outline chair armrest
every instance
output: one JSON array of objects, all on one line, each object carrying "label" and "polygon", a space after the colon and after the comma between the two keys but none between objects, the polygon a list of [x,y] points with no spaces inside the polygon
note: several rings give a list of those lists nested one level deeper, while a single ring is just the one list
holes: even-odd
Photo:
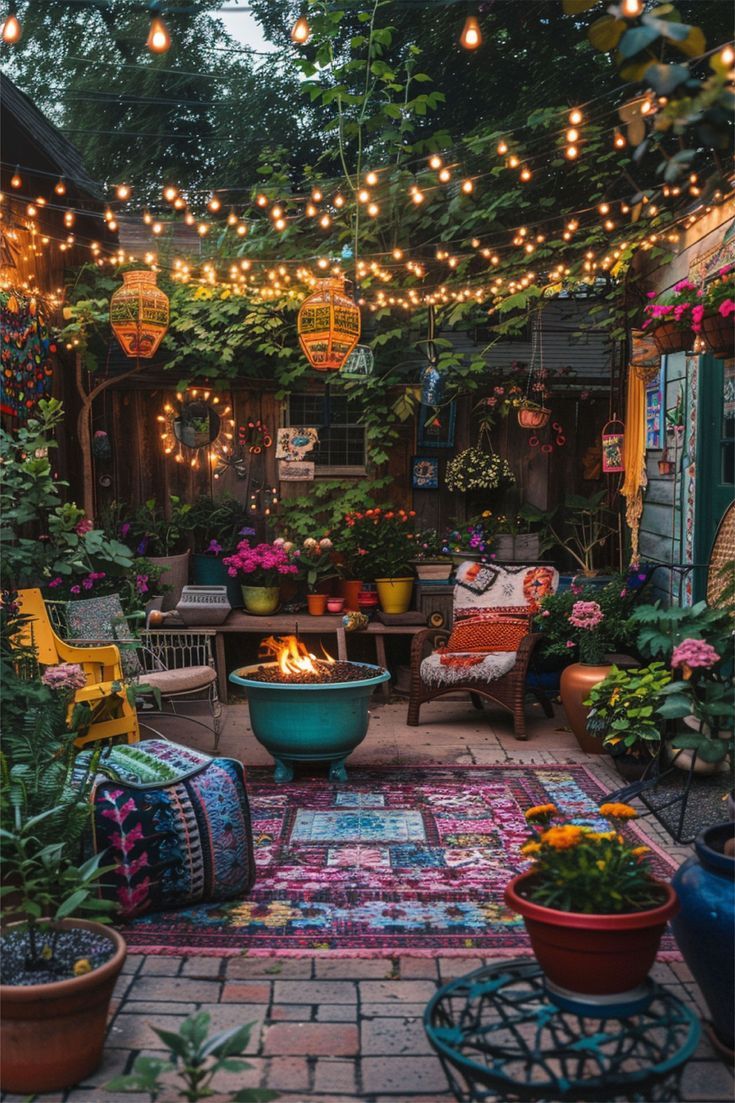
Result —
[{"label": "chair armrest", "polygon": [[59,657],[62,661],[79,663],[88,662],[94,662],[103,665],[120,665],[120,650],[116,644],[112,644],[108,641],[76,641],[74,645],[59,639],[57,646]]},{"label": "chair armrest", "polygon": [[451,632],[445,629],[427,628],[413,635],[411,645],[411,669],[418,668],[422,660],[429,651],[434,650],[441,644],[448,641]]},{"label": "chair armrest", "polygon": [[520,644],[516,653],[516,663],[514,669],[526,671],[533,651],[542,638],[542,633],[530,633],[522,639]]},{"label": "chair armrest", "polygon": [[111,681],[94,683],[76,691],[74,697],[74,703],[82,703],[95,701],[120,694],[125,692],[125,685],[122,679],[119,682]]}]

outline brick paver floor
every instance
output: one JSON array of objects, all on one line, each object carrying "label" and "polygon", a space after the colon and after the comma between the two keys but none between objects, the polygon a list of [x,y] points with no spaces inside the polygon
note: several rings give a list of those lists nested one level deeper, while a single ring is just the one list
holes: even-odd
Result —
[{"label": "brick paver floor", "polygon": [[[106,1093],[102,1087],[111,1077],[129,1069],[136,1054],[160,1052],[161,1045],[150,1025],[174,1029],[192,1010],[207,1009],[217,1029],[253,1022],[250,1050],[251,1073],[223,1075],[217,1091],[246,1086],[270,1087],[280,1092],[283,1103],[352,1103],[449,1103],[451,1097],[440,1065],[427,1042],[421,1020],[424,1007],[437,985],[482,965],[482,958],[283,959],[158,956],[130,955],[118,984],[103,1065],[89,1082],[68,1092],[36,1096],[38,1103],[142,1103],[148,1096]],[[349,760],[352,765],[428,763],[586,763],[613,789],[621,784],[606,758],[585,755],[563,725],[563,712],[547,721],[534,706],[528,742],[517,742],[503,713],[474,711],[465,700],[446,700],[424,707],[421,727],[405,726],[405,700],[374,706],[368,738]],[[735,1098],[732,1071],[718,1060],[708,1041],[704,1038],[683,1076],[681,1102],[717,1103]],[[271,761],[251,735],[246,704],[229,705],[219,751],[256,766]],[[656,964],[653,976],[704,1014],[701,996],[686,966],[675,962]],[[689,853],[688,847],[674,847],[665,831],[649,819],[641,823],[652,838],[679,860]],[[179,740],[211,751],[207,735],[184,724],[174,734]],[[5,1095],[4,1102],[22,1097]]]}]

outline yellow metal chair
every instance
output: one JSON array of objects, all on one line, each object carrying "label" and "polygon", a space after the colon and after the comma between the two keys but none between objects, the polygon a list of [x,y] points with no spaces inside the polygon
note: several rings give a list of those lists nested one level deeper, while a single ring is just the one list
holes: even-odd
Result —
[{"label": "yellow metal chair", "polygon": [[[92,710],[92,721],[87,732],[75,741],[78,746],[102,740],[121,737],[128,743],[138,743],[140,735],[135,707],[127,700],[119,648],[112,644],[101,646],[74,646],[60,639],[54,632],[40,589],[19,590],[18,601],[22,613],[31,618],[25,625],[23,642],[34,649],[39,665],[48,666],[69,662],[80,665],[87,678],[87,685],[76,692],[70,710],[78,703],[87,703]],[[108,716],[112,701],[114,705],[114,717]]]}]

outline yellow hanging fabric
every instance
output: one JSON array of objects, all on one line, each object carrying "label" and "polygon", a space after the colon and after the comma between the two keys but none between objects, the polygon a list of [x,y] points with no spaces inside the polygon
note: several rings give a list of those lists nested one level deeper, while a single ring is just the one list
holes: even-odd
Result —
[{"label": "yellow hanging fabric", "polygon": [[621,491],[626,500],[626,521],[631,533],[631,567],[637,567],[639,562],[639,528],[643,507],[643,491],[647,484],[645,456],[645,385],[643,376],[632,366],[628,378],[627,402],[625,424],[626,428],[623,452],[624,458],[625,475]]}]

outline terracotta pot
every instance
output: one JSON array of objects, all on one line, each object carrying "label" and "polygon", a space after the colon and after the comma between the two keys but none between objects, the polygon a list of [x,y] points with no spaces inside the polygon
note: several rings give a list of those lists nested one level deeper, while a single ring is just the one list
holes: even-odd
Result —
[{"label": "terracotta pot", "polygon": [[532,403],[522,403],[517,412],[517,417],[518,423],[521,428],[532,430],[542,428],[547,424],[551,415],[551,410]]},{"label": "terracotta pot", "polygon": [[603,680],[611,670],[611,665],[596,665],[581,663],[573,663],[562,671],[560,682],[560,695],[568,722],[582,750],[591,754],[603,754],[603,745],[601,739],[588,734],[586,724],[589,708],[583,704],[594,686]]},{"label": "terracotta pot", "polygon": [[410,606],[414,579],[410,577],[375,579],[380,607],[383,612],[390,614],[401,614],[407,612]]},{"label": "terracotta pot", "polygon": [[280,598],[279,587],[250,586],[242,585],[242,593],[245,610],[249,614],[265,616],[272,614],[277,610]]},{"label": "terracotta pot", "polygon": [[358,596],[362,588],[362,581],[358,580],[342,580],[341,585],[341,592],[344,599],[344,607],[345,611],[359,611]]},{"label": "terracotta pot", "polygon": [[148,556],[149,562],[163,568],[163,572],[160,579],[161,584],[172,588],[163,595],[162,610],[167,611],[174,609],[180,599],[183,588],[188,582],[190,552],[188,550],[178,555],[159,557]]},{"label": "terracotta pot", "polygon": [[505,888],[505,902],[513,910],[522,915],[534,953],[545,975],[552,984],[571,992],[589,996],[611,995],[629,991],[643,984],[655,960],[659,944],[667,922],[678,910],[677,893],[666,883],[659,880],[662,902],[659,906],[643,911],[620,914],[589,914],[558,911],[530,901],[523,896],[534,876],[530,870],[513,878]]},{"label": "terracotta pot", "polygon": [[729,359],[735,357],[735,328],[732,317],[725,318],[717,312],[706,315],[702,318],[702,334],[711,352],[720,359]]},{"label": "terracotta pot", "polygon": [[694,337],[691,331],[682,329],[675,323],[666,321],[659,324],[652,332],[652,336],[660,355],[671,354],[689,351],[694,343]]},{"label": "terracotta pot", "polygon": [[318,593],[309,593],[307,596],[307,608],[310,615],[320,616],[325,614],[327,603],[327,595]]},{"label": "terracotta pot", "polygon": [[3,1057],[0,1073],[0,1087],[3,1091],[26,1094],[56,1091],[71,1087],[87,1079],[101,1063],[109,1006],[115,983],[125,961],[127,949],[124,939],[116,931],[94,922],[78,919],[64,919],[53,925],[64,929],[83,928],[108,938],[115,947],[113,957],[91,973],[54,982],[31,986],[0,985],[0,1039]]}]

